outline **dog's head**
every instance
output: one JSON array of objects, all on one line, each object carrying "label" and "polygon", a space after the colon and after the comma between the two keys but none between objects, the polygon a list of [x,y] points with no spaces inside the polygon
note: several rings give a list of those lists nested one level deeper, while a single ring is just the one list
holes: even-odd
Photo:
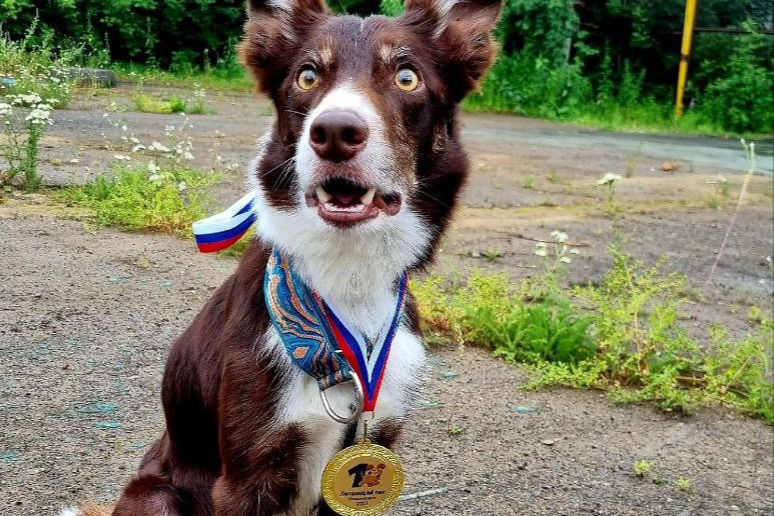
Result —
[{"label": "dog's head", "polygon": [[499,14],[501,0],[408,0],[405,14],[397,18],[332,16],[321,0],[249,0],[249,17],[240,51],[242,59],[257,80],[260,90],[270,97],[276,108],[276,120],[263,141],[261,153],[249,175],[260,193],[259,225],[264,236],[302,261],[312,259],[303,255],[343,249],[375,260],[387,253],[401,271],[427,262],[453,208],[467,172],[467,160],[459,145],[455,117],[458,104],[476,85],[493,61],[496,47],[491,34]]}]

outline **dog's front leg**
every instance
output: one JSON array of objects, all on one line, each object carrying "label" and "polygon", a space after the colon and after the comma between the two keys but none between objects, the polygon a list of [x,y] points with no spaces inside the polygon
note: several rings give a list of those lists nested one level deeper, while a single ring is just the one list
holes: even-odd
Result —
[{"label": "dog's front leg", "polygon": [[266,363],[261,363],[252,352],[238,352],[227,359],[220,390],[220,444],[222,472],[212,491],[216,516],[274,516],[288,512],[298,493],[298,466],[307,438],[306,432],[297,425],[281,424],[277,419],[278,405],[284,385],[280,380],[282,376],[267,357]]}]

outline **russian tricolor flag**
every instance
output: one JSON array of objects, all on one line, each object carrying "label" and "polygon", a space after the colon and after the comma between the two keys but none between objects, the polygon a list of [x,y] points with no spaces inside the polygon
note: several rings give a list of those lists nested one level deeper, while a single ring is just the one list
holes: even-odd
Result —
[{"label": "russian tricolor flag", "polygon": [[242,237],[258,218],[254,209],[255,193],[250,192],[226,210],[218,214],[193,223],[192,227],[195,240],[200,252],[209,253],[221,251],[229,247]]}]

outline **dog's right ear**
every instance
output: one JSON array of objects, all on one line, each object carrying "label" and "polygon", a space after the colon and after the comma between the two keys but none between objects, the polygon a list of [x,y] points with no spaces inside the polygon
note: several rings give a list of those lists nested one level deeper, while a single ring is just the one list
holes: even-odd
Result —
[{"label": "dog's right ear", "polygon": [[283,79],[282,71],[288,68],[287,56],[294,55],[294,49],[303,41],[305,32],[319,23],[330,14],[323,0],[247,0],[248,19],[245,26],[243,39],[239,46],[239,53],[242,62],[256,78],[260,90],[269,94]]}]

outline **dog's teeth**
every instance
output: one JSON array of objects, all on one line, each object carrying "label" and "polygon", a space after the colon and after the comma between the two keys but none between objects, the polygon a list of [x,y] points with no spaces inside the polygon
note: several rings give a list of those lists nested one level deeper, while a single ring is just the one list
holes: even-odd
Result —
[{"label": "dog's teeth", "polygon": [[332,198],[332,196],[326,192],[324,188],[321,186],[317,186],[316,190],[316,194],[319,200],[324,203],[328,203]]},{"label": "dog's teeth", "polygon": [[372,203],[375,196],[376,190],[377,189],[373,188],[367,191],[360,199],[361,203],[366,206],[370,205]]},{"label": "dog's teeth", "polygon": [[329,212],[337,213],[359,213],[365,210],[365,205],[361,204],[346,206],[338,206],[329,202],[324,204],[324,209]]}]

